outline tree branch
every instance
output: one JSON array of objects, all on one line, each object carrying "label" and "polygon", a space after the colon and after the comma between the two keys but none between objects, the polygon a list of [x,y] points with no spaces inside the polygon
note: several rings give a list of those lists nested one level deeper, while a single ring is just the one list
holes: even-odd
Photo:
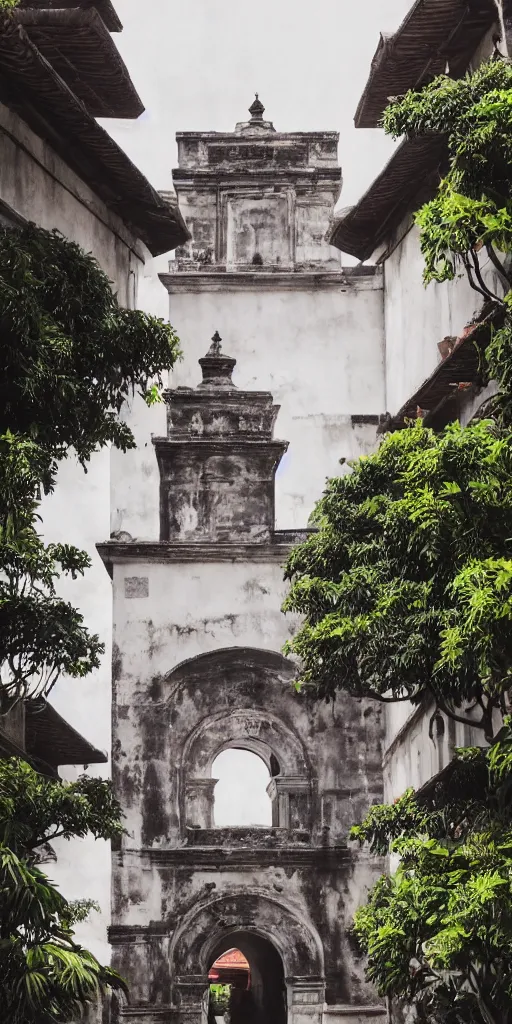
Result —
[{"label": "tree branch", "polygon": [[453,720],[460,723],[468,726],[474,728],[486,729],[486,720],[487,716],[484,714],[480,720],[475,720],[462,716],[451,710],[448,707],[442,699],[435,696],[437,709],[444,713]]},{"label": "tree branch", "polygon": [[489,299],[487,292],[478,287],[474,280],[473,276],[470,262],[468,256],[464,254],[461,254],[461,258],[465,268],[469,283],[472,289],[481,294],[484,298]]},{"label": "tree branch", "polygon": [[501,279],[508,285],[507,290],[509,290],[512,283],[512,278],[507,274],[503,265],[499,259],[493,247],[492,243],[487,243],[486,248],[489,257]]},{"label": "tree branch", "polygon": [[473,262],[474,270],[476,276],[479,284],[483,290],[483,294],[486,294],[488,298],[503,304],[503,300],[489,289],[482,276],[481,271],[478,254],[475,250],[471,250],[471,254]]}]

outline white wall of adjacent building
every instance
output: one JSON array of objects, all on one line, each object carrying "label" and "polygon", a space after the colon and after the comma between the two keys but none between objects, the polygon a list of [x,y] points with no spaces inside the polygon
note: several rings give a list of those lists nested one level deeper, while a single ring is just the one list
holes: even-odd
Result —
[{"label": "white wall of adjacent building", "polygon": [[[138,306],[158,315],[166,315],[167,295],[153,270],[153,262],[148,251],[61,158],[14,113],[0,104],[0,195],[3,205],[2,222],[31,221],[48,230],[57,230],[92,254],[110,279],[121,306]],[[100,668],[83,680],[60,679],[50,696],[51,703],[92,745],[110,754],[111,714],[112,583],[96,551],[96,543],[110,535],[111,450],[105,449],[93,455],[85,473],[72,454],[59,467],[56,491],[42,502],[44,540],[66,542],[88,551],[93,565],[80,580],[59,580],[59,593],[81,610],[88,629],[99,636],[105,647]],[[89,898],[97,900],[102,910],[77,928],[78,937],[99,956],[107,960],[110,954],[106,933],[110,902],[110,846],[105,842],[88,839],[55,842],[58,859],[44,868],[69,899]],[[107,778],[110,773],[109,763],[88,768],[89,773]],[[70,778],[77,777],[83,766],[62,770]]]},{"label": "white wall of adjacent building", "polygon": [[[420,232],[409,213],[386,241],[388,255],[383,261],[384,288],[385,358],[386,409],[394,416],[431,374],[442,359],[437,344],[447,337],[458,337],[482,307],[484,298],[471,287],[461,265],[453,281],[425,285],[423,281],[424,261],[420,246]],[[447,764],[457,746],[484,743],[482,732],[440,716],[431,724],[434,707],[429,705],[424,709],[404,703],[386,705],[386,728],[383,759],[385,800],[393,800],[410,787],[419,788]],[[471,394],[461,410],[461,423],[466,425],[495,390],[493,384],[478,394]],[[482,275],[489,288],[496,294],[503,294],[503,288],[490,261],[480,254]],[[492,29],[482,41],[472,58],[471,67],[475,68],[493,53],[493,33]]]}]

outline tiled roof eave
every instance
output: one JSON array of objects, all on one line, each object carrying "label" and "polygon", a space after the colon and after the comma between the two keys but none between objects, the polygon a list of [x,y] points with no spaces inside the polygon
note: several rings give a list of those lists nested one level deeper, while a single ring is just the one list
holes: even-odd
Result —
[{"label": "tiled roof eave", "polygon": [[109,32],[121,32],[123,27],[121,22],[110,0],[18,0],[18,7],[23,10],[27,9],[36,10],[67,10],[74,9],[87,10],[96,9]]},{"label": "tiled roof eave", "polygon": [[24,27],[29,38],[82,102],[93,117],[137,118],[143,111],[144,107],[134,87],[127,68],[105,24],[95,8],[55,9],[15,9],[12,18]]},{"label": "tiled roof eave", "polygon": [[403,140],[397,147],[389,161],[356,205],[334,221],[327,235],[327,241],[336,248],[361,260],[366,260],[391,236],[395,228],[409,211],[417,208],[417,196],[431,177],[434,187],[439,178],[439,173],[446,160],[446,139],[443,135],[431,134]]},{"label": "tiled roof eave", "polygon": [[447,63],[451,77],[457,78],[464,74],[475,51],[485,35],[499,19],[495,0],[416,0],[395,34],[386,38],[381,37],[373,59],[368,80],[358,105],[354,120],[356,128],[377,128],[390,96],[401,95],[409,89],[419,88],[438,75],[445,73]]},{"label": "tiled roof eave", "polygon": [[153,256],[167,252],[184,243],[190,236],[176,202],[172,205],[162,199],[145,177],[102,127],[96,121],[30,40],[24,28],[8,16],[0,17],[0,100],[17,113],[41,138],[45,139],[60,156],[147,247]]},{"label": "tiled roof eave", "polygon": [[[483,308],[476,323],[469,325],[457,341],[451,354],[439,363],[431,374],[409,398],[392,418],[390,425],[391,429],[399,429],[405,426],[407,420],[416,419],[419,408],[433,419],[432,414],[446,401],[456,394],[458,389],[481,384],[482,375],[482,354],[490,341],[493,329],[500,326],[503,315],[503,307],[497,303],[487,303]],[[433,422],[429,425],[435,426]]]},{"label": "tiled roof eave", "polygon": [[25,706],[25,717],[26,749],[29,754],[56,766],[65,765],[78,765],[106,763],[108,759],[106,754],[96,748],[76,730],[46,701],[26,701]]}]

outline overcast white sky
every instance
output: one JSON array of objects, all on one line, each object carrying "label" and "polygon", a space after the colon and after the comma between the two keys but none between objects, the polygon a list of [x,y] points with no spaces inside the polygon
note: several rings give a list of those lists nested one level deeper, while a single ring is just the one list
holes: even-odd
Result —
[{"label": "overcast white sky", "polygon": [[255,0],[144,0],[113,0],[125,30],[114,37],[147,110],[136,122],[111,121],[101,122],[158,189],[171,188],[171,170],[176,164],[175,134],[177,130],[205,130],[232,131],[236,122],[248,118],[247,110],[257,90],[266,108],[266,115],[278,131],[339,130],[340,138],[339,154],[345,180],[340,206],[352,205],[363,192],[390,154],[393,144],[378,131],[353,129],[353,117],[381,31],[394,31],[413,0]]},{"label": "overcast white sky", "polygon": [[[392,153],[392,144],[379,130],[354,130],[353,118],[381,31],[395,31],[413,0],[254,0],[144,0],[113,0],[125,30],[114,37],[147,110],[136,122],[103,120],[104,125],[157,189],[171,189],[171,169],[177,165],[175,133],[181,130],[233,131],[236,122],[248,119],[247,111],[257,90],[266,109],[265,117],[280,131],[338,130],[340,134],[339,155],[344,182],[339,208],[354,204]],[[265,822],[269,810],[265,787],[269,776],[259,759],[239,751],[225,751],[217,765],[216,824]]]}]

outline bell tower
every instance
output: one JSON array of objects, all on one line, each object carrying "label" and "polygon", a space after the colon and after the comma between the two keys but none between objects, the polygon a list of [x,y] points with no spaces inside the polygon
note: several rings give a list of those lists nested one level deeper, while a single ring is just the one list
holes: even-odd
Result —
[{"label": "bell tower", "polygon": [[[281,652],[299,622],[281,611],[286,592],[282,567],[294,543],[308,537],[307,519],[327,477],[339,473],[339,461],[356,456],[373,444],[383,401],[382,279],[378,268],[344,268],[324,237],[341,185],[336,132],[276,132],[257,96],[246,119],[231,132],[179,132],[178,166],[172,177],[191,238],[162,277],[170,295],[170,319],[181,340],[185,359],[175,368],[164,408],[147,411],[154,424],[161,414],[160,436],[140,435],[145,471],[129,481],[114,538],[99,549],[113,576],[114,608],[113,775],[128,829],[113,857],[112,961],[130,984],[131,1005],[122,1015],[133,1024],[206,1024],[210,970],[227,951],[235,949],[250,965],[253,1024],[361,1024],[384,1016],[350,936],[353,912],[380,867],[347,847],[347,830],[382,793],[380,706],[340,695],[334,707],[310,705],[293,691],[296,665]],[[260,759],[268,814],[264,825],[219,825],[215,814],[217,758],[234,749]]]},{"label": "bell tower", "polygon": [[233,378],[241,391],[270,389],[280,407],[281,430],[290,443],[276,477],[276,514],[278,527],[303,528],[327,477],[339,473],[339,458],[352,459],[374,444],[378,419],[385,406],[383,379],[382,275],[377,267],[341,267],[339,251],[328,244],[325,237],[341,190],[342,174],[338,159],[338,133],[333,131],[278,131],[267,117],[263,103],[257,95],[245,120],[238,122],[232,132],[190,131],[177,133],[178,165],[172,175],[180,210],[191,236],[161,277],[170,294],[170,321],[183,340],[186,359],[173,371],[173,386],[193,386],[196,362],[204,354],[204,340],[218,324],[227,350],[238,360]]},{"label": "bell tower", "polygon": [[[113,854],[113,900],[111,938],[114,965],[130,983],[130,1006],[119,1013],[133,1024],[206,1024],[210,971],[226,951],[236,949],[249,962],[251,1017],[255,1024],[358,1024],[385,1014],[364,978],[362,966],[350,939],[351,917],[363,887],[371,882],[379,866],[347,848],[347,827],[381,792],[379,706],[341,696],[335,707],[311,706],[293,691],[296,665],[282,654],[283,644],[298,624],[280,612],[285,593],[282,564],[293,543],[308,534],[274,528],[274,477],[288,444],[272,436],[279,410],[269,392],[234,386],[235,359],[223,353],[218,333],[200,362],[201,378],[195,387],[178,386],[166,393],[167,435],[153,439],[160,476],[160,538],[149,541],[110,541],[99,549],[113,577],[116,654],[113,675],[113,775],[127,830]],[[219,754],[231,748],[256,754],[267,771],[271,825],[219,826],[215,819],[215,764]]]},{"label": "bell tower", "polygon": [[180,207],[192,236],[190,242],[176,251],[175,269],[179,272],[207,266],[234,271],[260,267],[279,272],[322,269],[340,270],[340,253],[325,242],[325,232],[341,187],[341,170],[337,162],[338,135],[334,132],[277,133],[272,122],[262,119],[265,109],[257,94],[249,109],[250,120],[237,123],[233,134],[185,132],[177,134],[179,165],[172,175]]},{"label": "bell tower", "polygon": [[241,391],[231,382],[236,360],[221,353],[221,336],[216,332],[206,355],[199,360],[203,381],[194,389],[180,387],[167,393],[168,437],[154,439],[161,479],[161,541],[176,540],[224,542],[270,540],[274,529],[274,481],[276,469],[288,446],[286,442],[273,440],[273,426],[279,410],[269,392]]}]

